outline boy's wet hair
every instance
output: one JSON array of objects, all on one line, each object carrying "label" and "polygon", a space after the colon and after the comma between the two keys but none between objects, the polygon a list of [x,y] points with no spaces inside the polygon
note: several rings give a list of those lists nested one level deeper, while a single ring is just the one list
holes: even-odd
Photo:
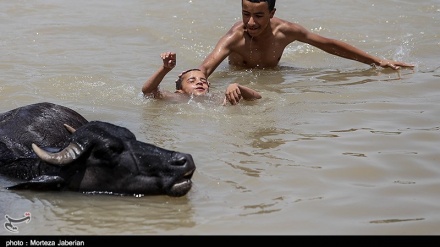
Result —
[{"label": "boy's wet hair", "polygon": [[182,88],[182,76],[187,73],[193,71],[201,71],[201,70],[197,68],[192,68],[194,69],[189,69],[185,71],[184,71],[179,75],[177,80],[175,81],[176,85],[176,90],[181,90]]},{"label": "boy's wet hair", "polygon": [[270,11],[274,10],[275,6],[275,4],[276,0],[247,0],[247,1],[255,3],[266,2],[267,2],[269,7],[269,11]]}]

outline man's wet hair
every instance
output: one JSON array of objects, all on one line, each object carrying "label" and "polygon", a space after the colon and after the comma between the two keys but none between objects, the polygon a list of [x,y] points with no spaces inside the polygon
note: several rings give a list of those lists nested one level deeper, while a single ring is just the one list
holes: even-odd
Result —
[{"label": "man's wet hair", "polygon": [[253,3],[267,2],[269,7],[269,11],[270,11],[274,10],[275,6],[275,4],[276,0],[246,0]]},{"label": "man's wet hair", "polygon": [[176,85],[176,90],[181,90],[182,88],[182,76],[187,73],[193,71],[201,71],[201,70],[197,68],[192,68],[194,69],[189,69],[185,71],[184,71],[179,75],[177,80],[175,81]]}]

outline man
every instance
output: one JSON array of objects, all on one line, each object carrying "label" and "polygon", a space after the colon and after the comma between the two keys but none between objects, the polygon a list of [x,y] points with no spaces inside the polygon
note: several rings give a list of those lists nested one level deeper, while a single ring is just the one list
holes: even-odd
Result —
[{"label": "man", "polygon": [[[141,89],[144,95],[159,99],[166,99],[187,101],[189,97],[200,96],[206,96],[209,91],[209,83],[204,73],[199,69],[190,69],[181,73],[176,81],[176,92],[160,91],[159,86],[166,74],[172,70],[176,65],[176,53],[170,52],[165,52],[160,55],[164,64],[150,77],[146,80]],[[227,88],[223,102],[223,106],[229,101],[232,105],[236,105],[241,99],[248,100],[253,100],[260,99],[262,96],[256,91],[250,88],[240,85],[237,83],[232,83]]]},{"label": "man", "polygon": [[274,17],[275,11],[275,0],[242,0],[242,20],[233,25],[229,31],[219,40],[214,49],[205,59],[199,68],[208,78],[226,57],[229,57],[229,64],[235,66],[245,68],[268,68],[277,66],[280,60],[284,50],[289,44],[295,41],[299,41],[309,44],[334,55],[364,63],[370,65],[397,70],[401,68],[413,68],[414,66],[406,63],[383,59],[368,54],[361,50],[341,41],[327,38],[311,32],[299,25]]}]

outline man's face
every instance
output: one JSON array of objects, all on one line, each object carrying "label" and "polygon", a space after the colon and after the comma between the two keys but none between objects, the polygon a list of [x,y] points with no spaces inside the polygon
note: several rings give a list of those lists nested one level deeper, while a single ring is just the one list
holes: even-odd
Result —
[{"label": "man's face", "polygon": [[209,91],[209,84],[204,73],[200,71],[196,70],[185,73],[182,77],[182,91],[189,95],[196,95],[194,96],[204,95],[208,93]]},{"label": "man's face", "polygon": [[268,3],[264,2],[254,3],[247,0],[242,0],[242,16],[243,22],[247,31],[250,36],[255,37],[261,34],[266,28],[270,24],[270,20],[273,16],[276,10],[269,11]]}]

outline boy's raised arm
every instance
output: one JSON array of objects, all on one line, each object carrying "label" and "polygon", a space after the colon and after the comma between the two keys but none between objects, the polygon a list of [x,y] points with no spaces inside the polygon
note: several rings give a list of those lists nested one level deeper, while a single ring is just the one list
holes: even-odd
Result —
[{"label": "boy's raised arm", "polygon": [[165,52],[160,55],[163,61],[163,65],[146,81],[142,87],[142,91],[144,95],[147,95],[152,94],[154,98],[156,98],[160,97],[159,85],[162,81],[166,74],[174,68],[176,64],[176,54],[171,52]]}]

